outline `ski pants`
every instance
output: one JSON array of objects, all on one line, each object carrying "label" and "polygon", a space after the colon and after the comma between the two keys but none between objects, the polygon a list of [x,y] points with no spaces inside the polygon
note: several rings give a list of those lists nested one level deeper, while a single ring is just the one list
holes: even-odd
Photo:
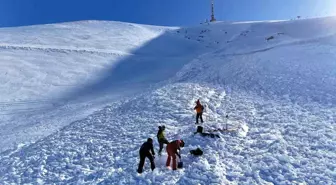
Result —
[{"label": "ski pants", "polygon": [[203,123],[202,112],[201,113],[197,113],[196,116],[196,123],[200,123],[198,121],[200,117],[201,123]]},{"label": "ski pants", "polygon": [[160,155],[163,149],[163,145],[165,144],[168,144],[169,143],[167,139],[165,138],[161,139],[158,139],[160,149],[159,147],[159,153]]},{"label": "ski pants", "polygon": [[166,166],[168,166],[166,167],[170,166],[171,160],[172,157],[173,166],[173,170],[177,170],[176,155],[175,151],[169,150],[168,146],[167,149],[168,158],[167,156]]},{"label": "ski pants", "polygon": [[150,161],[151,165],[151,169],[154,170],[155,168],[154,157],[148,152],[144,153],[140,152],[139,155],[140,153],[140,162],[138,168],[138,173],[142,173],[144,164],[145,162],[146,156]]}]

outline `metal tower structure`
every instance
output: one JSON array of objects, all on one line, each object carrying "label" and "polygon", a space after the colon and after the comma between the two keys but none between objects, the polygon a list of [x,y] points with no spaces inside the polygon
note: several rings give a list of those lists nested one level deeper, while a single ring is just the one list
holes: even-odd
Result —
[{"label": "metal tower structure", "polygon": [[211,17],[210,22],[215,22],[216,20],[214,14],[214,0],[211,0]]}]

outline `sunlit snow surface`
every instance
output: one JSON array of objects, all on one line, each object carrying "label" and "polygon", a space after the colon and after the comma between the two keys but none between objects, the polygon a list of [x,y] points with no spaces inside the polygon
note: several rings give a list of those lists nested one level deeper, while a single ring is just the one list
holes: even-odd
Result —
[{"label": "sunlit snow surface", "polygon": [[[0,184],[248,184],[336,184],[336,125],[336,18],[326,18],[295,21],[236,23],[217,23],[188,28],[170,28],[114,22],[86,21],[60,24],[0,29],[0,171]],[[155,159],[157,168],[152,172],[149,167],[150,162],[146,160],[144,173],[140,175],[135,172],[139,161],[138,149],[148,137],[156,138],[157,126],[166,124],[166,135],[169,140],[184,139],[187,146],[181,151],[184,168],[174,171],[165,167],[166,154]],[[221,138],[208,138],[193,134],[196,129],[193,109],[194,101],[199,98],[206,106],[203,125],[206,132],[228,126],[234,132],[213,132]],[[201,147],[205,154],[200,157],[190,156],[189,150]],[[155,139],[154,147],[157,153],[158,145]]]}]

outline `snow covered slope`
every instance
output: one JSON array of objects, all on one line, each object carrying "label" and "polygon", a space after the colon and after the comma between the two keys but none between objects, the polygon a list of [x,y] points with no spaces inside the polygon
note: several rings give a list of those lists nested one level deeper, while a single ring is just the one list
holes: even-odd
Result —
[{"label": "snow covered slope", "polygon": [[[200,53],[204,51],[204,47],[166,32],[177,28],[168,28],[116,22],[87,21],[80,22],[13,28],[4,28],[0,30],[1,73],[0,82],[0,121],[0,149],[4,150],[14,144],[32,141],[47,135],[78,119],[83,118],[94,111],[100,109],[121,96],[134,94],[149,87],[152,83],[160,81],[175,74],[182,66]],[[184,50],[193,50],[188,53]]]},{"label": "snow covered slope", "polygon": [[[0,184],[9,184],[170,184],[336,184],[336,166],[333,162],[336,157],[336,99],[335,94],[336,70],[336,17],[307,20],[271,22],[227,23],[221,22],[189,28],[168,28],[113,22],[92,21],[5,29],[0,29],[1,41],[0,51],[1,61],[1,102],[0,146],[5,149],[0,154]],[[147,160],[144,173],[140,175],[136,173],[138,162],[138,149],[148,137],[156,138],[157,126],[166,124],[166,135],[169,140],[184,139],[187,146],[181,151],[185,169],[172,171],[164,166],[166,154],[155,159],[157,168],[151,173]],[[193,109],[194,101],[199,98],[206,106],[204,129],[210,131],[227,126],[238,129],[234,132],[215,132],[220,138],[204,138],[193,133],[196,129]],[[204,155],[198,158],[190,156],[189,151],[197,147],[204,149]],[[159,145],[155,142],[156,152]]]}]

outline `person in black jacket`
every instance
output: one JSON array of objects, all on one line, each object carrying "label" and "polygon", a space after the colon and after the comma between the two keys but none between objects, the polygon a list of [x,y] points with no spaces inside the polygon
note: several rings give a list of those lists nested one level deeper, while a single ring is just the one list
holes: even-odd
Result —
[{"label": "person in black jacket", "polygon": [[154,164],[155,153],[153,147],[153,141],[150,137],[149,139],[148,137],[147,142],[143,143],[139,151],[140,159],[140,161],[137,172],[140,173],[142,173],[144,164],[145,163],[145,159],[146,157],[150,160],[152,172],[155,168],[155,162]]}]

